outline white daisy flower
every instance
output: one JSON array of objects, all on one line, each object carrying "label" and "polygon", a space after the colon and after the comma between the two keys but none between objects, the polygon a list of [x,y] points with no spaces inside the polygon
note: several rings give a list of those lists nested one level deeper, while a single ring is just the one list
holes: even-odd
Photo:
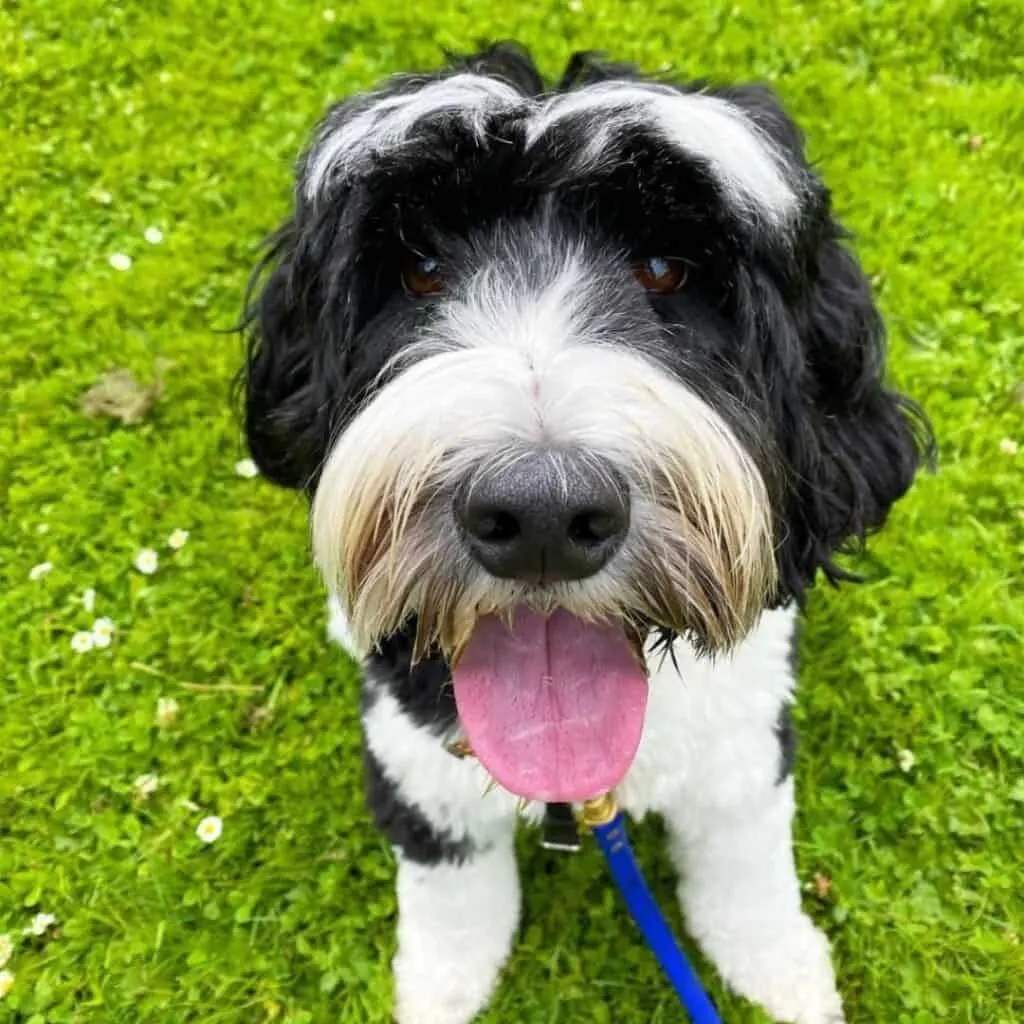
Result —
[{"label": "white daisy flower", "polygon": [[1005,438],[1000,441],[999,446],[1001,452],[1006,455],[1011,456],[1016,456],[1019,452],[1019,444],[1015,441],[1009,438]]},{"label": "white daisy flower", "polygon": [[93,645],[94,649],[105,649],[111,646],[112,640],[112,636],[108,634],[92,634]]},{"label": "white daisy flower", "polygon": [[50,573],[53,569],[53,562],[46,561],[38,564],[32,567],[29,573],[29,579],[34,582],[41,579]]},{"label": "white daisy flower", "polygon": [[142,549],[136,555],[133,562],[136,569],[141,573],[145,575],[152,575],[157,571],[159,563],[158,553],[151,549]]},{"label": "white daisy flower", "polygon": [[237,475],[246,479],[252,479],[259,475],[259,471],[254,461],[250,458],[244,458],[235,463],[235,471]]},{"label": "white daisy flower", "polygon": [[157,227],[151,226],[146,228],[144,235],[145,240],[152,245],[158,245],[162,243],[164,239],[163,232]]},{"label": "white daisy flower", "polygon": [[111,619],[106,617],[96,619],[92,628],[94,639],[99,636],[111,637],[116,629],[115,625]]},{"label": "white daisy flower", "polygon": [[208,844],[215,842],[221,836],[223,829],[223,824],[221,818],[214,816],[210,816],[203,819],[197,827],[196,834],[201,841]]},{"label": "white daisy flower", "polygon": [[900,768],[904,773],[908,773],[916,766],[916,758],[912,751],[908,749],[901,749],[897,755],[897,761]]},{"label": "white daisy flower", "polygon": [[180,550],[185,546],[190,536],[189,531],[182,529],[175,529],[169,536],[167,540],[168,547],[175,551]]},{"label": "white daisy flower", "polygon": [[80,631],[74,634],[71,639],[71,646],[74,651],[79,654],[83,654],[92,650],[95,645],[94,637],[90,632]]},{"label": "white daisy flower", "polygon": [[176,720],[179,710],[179,703],[173,698],[162,698],[157,701],[156,720],[158,725],[165,728],[170,727]]},{"label": "white daisy flower", "polygon": [[9,962],[14,951],[14,944],[10,934],[0,934],[0,968],[4,967]]},{"label": "white daisy flower", "polygon": [[12,990],[15,980],[15,976],[8,970],[0,970],[0,999],[2,999]]},{"label": "white daisy flower", "polygon": [[159,778],[156,774],[148,773],[138,777],[133,784],[133,788],[137,796],[141,799],[146,799],[155,792],[159,788],[160,782]]},{"label": "white daisy flower", "polygon": [[54,915],[47,913],[38,913],[32,919],[29,926],[24,930],[24,934],[39,937],[43,936],[51,927],[57,923],[57,919]]},{"label": "white daisy flower", "polygon": [[83,593],[81,599],[82,604],[85,610],[90,613],[94,611],[96,596],[96,591],[92,588],[87,588]]},{"label": "white daisy flower", "polygon": [[110,266],[119,271],[124,272],[130,270],[132,266],[132,258],[126,254],[119,252],[115,252],[110,255],[108,259]]}]

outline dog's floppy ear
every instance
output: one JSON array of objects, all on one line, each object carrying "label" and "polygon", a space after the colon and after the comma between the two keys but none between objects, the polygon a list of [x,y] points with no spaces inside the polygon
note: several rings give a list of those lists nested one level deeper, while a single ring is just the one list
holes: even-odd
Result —
[{"label": "dog's floppy ear", "polygon": [[344,250],[339,251],[336,232],[340,209],[315,212],[301,207],[273,239],[268,253],[250,282],[245,321],[248,334],[248,352],[243,374],[245,429],[249,450],[261,473],[273,482],[291,488],[310,488],[315,484],[345,392],[353,310],[345,284],[351,273]]},{"label": "dog's floppy ear", "polygon": [[928,420],[918,406],[885,383],[885,330],[867,276],[847,246],[847,234],[831,215],[829,194],[805,161],[802,134],[769,90],[745,86],[719,94],[740,106],[787,157],[806,174],[804,207],[785,250],[789,254],[755,270],[750,279],[752,299],[749,317],[766,376],[766,392],[783,462],[779,482],[782,492],[778,547],[779,573],[785,596],[800,596],[821,569],[831,582],[851,577],[834,563],[837,552],[860,546],[868,535],[883,525],[892,505],[908,490],[921,463],[933,459],[934,443]]},{"label": "dog's floppy ear", "polygon": [[926,417],[916,404],[884,383],[885,333],[866,275],[843,243],[834,224],[834,232],[819,241],[811,258],[809,289],[792,313],[804,360],[797,404],[804,408],[792,422],[781,421],[780,439],[787,459],[788,505],[779,555],[781,579],[790,591],[799,594],[820,567],[833,583],[846,575],[834,562],[834,554],[845,547],[859,547],[870,533],[882,527],[893,504],[907,492],[922,461],[933,457],[933,440]]}]

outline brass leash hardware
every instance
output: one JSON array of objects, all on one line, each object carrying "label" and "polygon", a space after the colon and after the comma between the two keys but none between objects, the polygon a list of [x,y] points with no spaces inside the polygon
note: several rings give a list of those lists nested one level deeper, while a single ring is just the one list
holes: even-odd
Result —
[{"label": "brass leash hardware", "polygon": [[461,760],[475,756],[468,740],[460,737],[447,742],[444,745],[447,752]]}]

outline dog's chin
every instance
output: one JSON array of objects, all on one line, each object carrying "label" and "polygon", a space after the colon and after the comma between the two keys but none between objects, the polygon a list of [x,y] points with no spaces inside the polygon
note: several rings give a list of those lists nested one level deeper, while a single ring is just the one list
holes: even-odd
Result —
[{"label": "dog's chin", "polygon": [[478,619],[452,662],[452,678],[460,721],[472,751],[499,784],[513,794],[531,800],[578,802],[609,792],[622,780],[635,756],[640,741],[646,705],[647,681],[640,633],[621,622],[589,622],[562,608],[546,614],[524,604],[499,615],[486,615]]}]

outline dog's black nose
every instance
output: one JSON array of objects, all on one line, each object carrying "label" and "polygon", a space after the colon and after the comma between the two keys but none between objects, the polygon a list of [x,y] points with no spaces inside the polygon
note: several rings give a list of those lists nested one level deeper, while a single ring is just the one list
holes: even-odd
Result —
[{"label": "dog's black nose", "polygon": [[456,516],[465,533],[468,546],[475,560],[494,576],[536,583],[577,580],[593,575],[606,564],[621,544],[629,525],[629,497],[627,485],[614,468],[590,458],[584,459],[564,452],[544,451],[526,453],[497,472],[482,472],[463,490],[456,502]]}]

